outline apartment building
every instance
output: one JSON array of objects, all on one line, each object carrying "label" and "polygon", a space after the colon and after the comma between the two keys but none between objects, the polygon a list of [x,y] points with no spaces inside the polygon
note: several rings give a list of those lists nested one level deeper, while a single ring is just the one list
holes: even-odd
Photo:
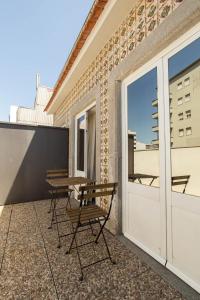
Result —
[{"label": "apartment building", "polygon": [[200,118],[200,60],[197,60],[191,65],[172,78],[170,80],[170,110],[171,132],[171,141],[172,147],[176,148],[181,147],[193,147],[200,146],[200,132],[199,128]]}]

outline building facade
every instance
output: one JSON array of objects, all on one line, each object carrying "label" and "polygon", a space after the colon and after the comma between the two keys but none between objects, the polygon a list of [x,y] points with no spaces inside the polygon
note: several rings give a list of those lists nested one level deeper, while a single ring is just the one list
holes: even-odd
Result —
[{"label": "building facade", "polygon": [[[94,4],[55,86],[53,94],[45,109],[50,114],[54,114],[54,125],[69,127],[69,167],[70,175],[87,176],[99,182],[118,182],[118,190],[107,229],[115,233],[121,233],[200,292],[200,242],[194,237],[200,235],[200,196],[198,171],[199,167],[200,150],[197,140],[192,143],[187,143],[187,147],[179,143],[180,129],[187,131],[188,137],[195,131],[193,124],[173,125],[180,122],[174,117],[182,113],[188,116],[198,109],[187,105],[180,111],[176,106],[178,99],[189,94],[191,86],[188,82],[188,72],[199,74],[198,68],[194,71],[191,65],[200,58],[200,1],[188,0],[97,0]],[[174,91],[176,85],[182,80],[187,87]],[[198,100],[199,94],[199,80],[193,80]],[[99,199],[102,207],[107,208],[108,198]],[[187,248],[187,258],[182,250]],[[174,138],[176,125],[176,133],[177,139]],[[195,100],[197,107],[199,102]]]}]

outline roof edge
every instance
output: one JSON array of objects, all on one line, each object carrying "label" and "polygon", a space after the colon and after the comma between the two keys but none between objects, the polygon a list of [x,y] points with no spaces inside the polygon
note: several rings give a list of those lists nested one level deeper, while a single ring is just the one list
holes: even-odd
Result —
[{"label": "roof edge", "polygon": [[66,62],[59,76],[57,81],[52,95],[44,110],[45,111],[47,111],[51,104],[53,103],[54,99],[68,74],[74,63],[85,43],[92,30],[97,22],[109,0],[95,0],[90,10],[81,30],[68,57]]}]

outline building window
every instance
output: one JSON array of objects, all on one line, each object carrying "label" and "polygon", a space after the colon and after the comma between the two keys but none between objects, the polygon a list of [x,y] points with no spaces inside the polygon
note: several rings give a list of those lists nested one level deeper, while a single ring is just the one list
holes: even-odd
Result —
[{"label": "building window", "polygon": [[181,96],[179,99],[178,97],[177,104],[179,105],[183,104],[183,98]]},{"label": "building window", "polygon": [[179,137],[183,137],[184,135],[184,129],[179,129]]},{"label": "building window", "polygon": [[178,117],[180,121],[184,119],[183,117],[183,113],[179,113],[178,116]]},{"label": "building window", "polygon": [[177,85],[177,89],[180,90],[181,89],[183,85],[182,86],[182,82],[179,82]]},{"label": "building window", "polygon": [[188,86],[190,83],[190,77],[189,77],[185,79],[184,82],[185,86]]},{"label": "building window", "polygon": [[191,110],[188,110],[184,113],[186,113],[186,118],[189,119],[191,118]]},{"label": "building window", "polygon": [[185,95],[185,102],[187,102],[191,100],[190,93],[189,93]]},{"label": "building window", "polygon": [[186,134],[187,136],[192,135],[192,128],[191,127],[187,127],[186,130]]}]

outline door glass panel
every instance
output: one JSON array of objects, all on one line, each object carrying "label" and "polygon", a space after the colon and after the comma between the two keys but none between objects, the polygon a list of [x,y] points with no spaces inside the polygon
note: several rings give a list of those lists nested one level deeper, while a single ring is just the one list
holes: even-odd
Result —
[{"label": "door glass panel", "polygon": [[128,86],[128,104],[127,108],[128,112],[128,181],[151,186],[159,186],[159,117],[158,108],[157,85],[157,68],[155,68]]},{"label": "door glass panel", "polygon": [[172,191],[200,196],[200,185],[199,181],[200,175],[200,108],[200,39],[198,39],[186,47],[169,59],[169,91],[170,99],[169,103],[170,117],[171,149]]},{"label": "door glass panel", "polygon": [[85,115],[82,115],[77,121],[77,170],[82,171],[84,171],[84,161],[85,143],[85,138],[86,122]]}]

